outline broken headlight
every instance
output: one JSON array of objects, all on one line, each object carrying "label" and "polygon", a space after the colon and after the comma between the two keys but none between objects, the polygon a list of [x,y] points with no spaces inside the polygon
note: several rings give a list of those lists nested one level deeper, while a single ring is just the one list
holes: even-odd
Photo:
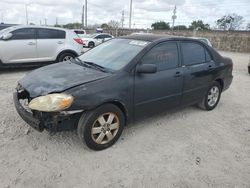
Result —
[{"label": "broken headlight", "polygon": [[45,96],[41,96],[33,99],[33,100],[30,101],[29,105],[28,105],[30,109],[45,112],[54,112],[63,110],[71,106],[71,105],[73,101],[73,96],[67,94],[61,93],[55,93],[53,94],[49,94]]}]

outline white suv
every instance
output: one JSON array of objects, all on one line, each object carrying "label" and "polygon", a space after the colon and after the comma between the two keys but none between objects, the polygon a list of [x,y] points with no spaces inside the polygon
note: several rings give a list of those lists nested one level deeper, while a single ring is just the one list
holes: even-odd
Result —
[{"label": "white suv", "polygon": [[11,65],[35,63],[40,62],[55,62],[65,61],[75,57],[81,54],[83,42],[82,41],[77,34],[70,30],[52,27],[36,26],[13,26],[0,31],[0,65],[5,66]]}]

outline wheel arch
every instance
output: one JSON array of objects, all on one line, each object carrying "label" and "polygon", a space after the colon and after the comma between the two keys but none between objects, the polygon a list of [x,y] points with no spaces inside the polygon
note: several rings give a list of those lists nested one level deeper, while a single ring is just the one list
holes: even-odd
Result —
[{"label": "wheel arch", "polygon": [[129,115],[128,110],[125,104],[119,100],[109,100],[111,101],[106,101],[96,107],[96,108],[105,104],[112,104],[116,106],[123,112],[125,119],[125,125],[127,125],[127,123],[129,120]]},{"label": "wheel arch", "polygon": [[223,79],[219,78],[218,77],[215,81],[219,83],[221,87],[222,92],[224,88],[224,83]]},{"label": "wheel arch", "polygon": [[60,56],[65,53],[69,53],[73,54],[77,57],[78,56],[77,52],[73,51],[75,50],[66,49],[68,50],[64,50],[59,53],[56,58],[56,61],[58,61]]}]

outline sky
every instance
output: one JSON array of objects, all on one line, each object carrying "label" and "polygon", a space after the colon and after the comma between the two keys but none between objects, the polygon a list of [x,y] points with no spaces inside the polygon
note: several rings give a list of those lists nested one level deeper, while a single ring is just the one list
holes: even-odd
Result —
[{"label": "sky", "polygon": [[[158,21],[164,21],[172,24],[172,20],[173,10],[175,6],[177,7],[175,25],[189,25],[194,20],[203,20],[203,22],[215,27],[215,21],[224,15],[232,13],[238,14],[244,17],[244,22],[241,28],[244,28],[248,22],[250,24],[250,0],[133,0],[132,9],[132,28],[150,28],[152,23]],[[44,24],[46,19],[47,25],[54,25],[57,19],[58,24],[63,24],[75,22],[81,22],[82,7],[84,4],[84,0],[57,0],[59,1],[51,0],[0,0],[0,22],[20,24],[25,24],[26,22],[25,3],[27,6],[29,23],[33,23],[37,25]],[[129,22],[129,8],[130,0],[88,0],[88,25],[100,24],[110,22],[108,21],[113,20],[121,22],[122,12],[124,9],[124,26],[128,28]]]}]

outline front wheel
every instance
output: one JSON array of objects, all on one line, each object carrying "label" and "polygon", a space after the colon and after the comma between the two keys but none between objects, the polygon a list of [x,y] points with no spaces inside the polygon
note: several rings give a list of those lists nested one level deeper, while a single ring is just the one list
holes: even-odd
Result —
[{"label": "front wheel", "polygon": [[220,99],[221,93],[221,87],[219,83],[215,81],[215,82],[211,83],[213,84],[211,85],[206,93],[206,94],[203,99],[198,105],[199,107],[205,110],[213,110],[217,105]]},{"label": "front wheel", "polygon": [[123,130],[123,128],[125,124],[125,120],[123,112],[116,106],[112,104],[106,104],[101,106],[94,110],[84,113],[81,117],[79,121],[77,131],[80,138],[88,147],[94,150],[100,150],[105,149],[111,146],[117,141],[121,134]]}]

